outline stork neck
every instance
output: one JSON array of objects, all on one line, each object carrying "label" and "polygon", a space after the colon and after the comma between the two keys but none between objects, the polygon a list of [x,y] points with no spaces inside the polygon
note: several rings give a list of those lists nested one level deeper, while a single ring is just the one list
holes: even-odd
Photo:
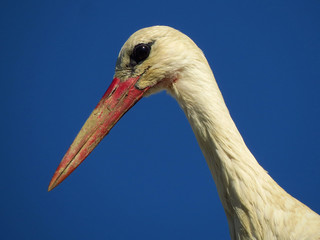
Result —
[{"label": "stork neck", "polygon": [[[259,189],[264,188],[265,191],[264,185],[269,185],[272,179],[258,163],[246,146],[241,136],[230,115],[210,68],[208,63],[201,68],[193,69],[181,76],[181,78],[173,84],[170,92],[179,103],[181,107],[184,111],[191,125],[215,181],[220,199],[223,205],[228,219],[231,235],[236,231],[243,231],[250,236],[250,231],[249,221],[253,213],[247,210],[253,204],[257,204],[262,199],[257,199],[257,196],[263,196],[263,191],[258,194]],[[262,186],[257,188],[251,186],[258,181]]]}]

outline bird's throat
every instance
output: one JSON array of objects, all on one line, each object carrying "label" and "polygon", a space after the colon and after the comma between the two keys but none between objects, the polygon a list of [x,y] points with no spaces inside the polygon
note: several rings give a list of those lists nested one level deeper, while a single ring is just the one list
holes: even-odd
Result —
[{"label": "bird's throat", "polygon": [[256,213],[247,212],[249,205],[256,204],[260,200],[255,196],[259,196],[248,184],[260,179],[266,180],[267,185],[269,181],[273,181],[262,167],[258,163],[248,149],[231,117],[212,73],[210,69],[207,74],[199,75],[204,78],[198,81],[194,81],[195,76],[187,76],[174,84],[170,92],[184,111],[190,123],[211,172],[217,188],[219,196],[225,210],[228,219],[231,235],[242,230],[244,236],[250,237],[254,230],[250,224],[251,215]]}]

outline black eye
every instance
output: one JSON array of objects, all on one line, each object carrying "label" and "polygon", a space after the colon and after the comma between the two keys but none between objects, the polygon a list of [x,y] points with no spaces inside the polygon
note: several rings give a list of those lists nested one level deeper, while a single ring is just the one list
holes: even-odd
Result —
[{"label": "black eye", "polygon": [[130,57],[133,62],[134,65],[141,63],[143,61],[149,56],[151,48],[149,44],[140,43],[134,47],[133,51]]}]

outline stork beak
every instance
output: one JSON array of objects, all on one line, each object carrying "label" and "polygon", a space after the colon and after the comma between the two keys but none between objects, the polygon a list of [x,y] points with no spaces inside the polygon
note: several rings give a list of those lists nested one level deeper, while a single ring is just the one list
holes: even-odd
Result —
[{"label": "stork beak", "polygon": [[141,99],[143,95],[149,88],[147,88],[140,90],[135,87],[135,85],[139,78],[139,76],[135,78],[130,78],[122,82],[117,78],[114,79],[106,92],[83,126],[62,160],[54,174],[47,190],[50,191],[63,181],[68,176],[75,170],[92,151],[118,121],[135,103]]}]

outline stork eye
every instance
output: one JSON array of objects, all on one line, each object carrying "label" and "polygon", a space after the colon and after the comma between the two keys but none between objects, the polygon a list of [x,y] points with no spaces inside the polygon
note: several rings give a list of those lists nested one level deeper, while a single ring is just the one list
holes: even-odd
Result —
[{"label": "stork eye", "polygon": [[150,53],[151,48],[149,44],[140,43],[134,47],[133,51],[130,57],[135,63],[136,64],[138,64],[145,60],[149,55]]}]

